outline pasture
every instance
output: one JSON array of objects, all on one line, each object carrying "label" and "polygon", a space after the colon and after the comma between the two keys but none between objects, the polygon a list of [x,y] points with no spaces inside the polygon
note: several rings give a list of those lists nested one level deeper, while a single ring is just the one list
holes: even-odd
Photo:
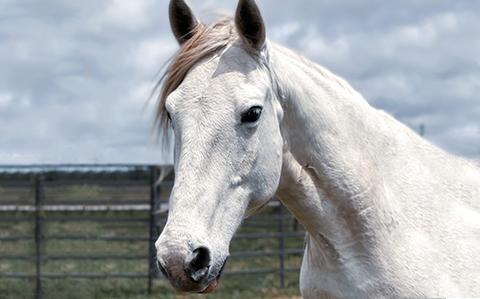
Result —
[{"label": "pasture", "polygon": [[[90,172],[48,172],[44,174],[42,198],[43,209],[39,212],[28,211],[27,207],[34,207],[36,194],[35,181],[32,174],[0,174],[0,206],[3,210],[0,214],[0,298],[36,298],[38,270],[40,272],[41,298],[196,298],[196,295],[178,295],[151,265],[150,239],[151,212],[149,205],[151,192],[148,169],[138,169],[124,172],[111,172],[96,171]],[[300,226],[294,223],[293,218],[276,203],[244,222],[231,244],[231,254],[219,290],[206,298],[294,298],[298,296],[298,273],[303,245],[303,232]],[[163,207],[170,190],[171,181],[160,186],[154,213],[154,240],[158,235],[167,217]],[[117,208],[126,205],[137,209],[123,210]],[[151,284],[149,291],[149,272],[153,270]],[[41,238],[34,238],[40,232]]]}]

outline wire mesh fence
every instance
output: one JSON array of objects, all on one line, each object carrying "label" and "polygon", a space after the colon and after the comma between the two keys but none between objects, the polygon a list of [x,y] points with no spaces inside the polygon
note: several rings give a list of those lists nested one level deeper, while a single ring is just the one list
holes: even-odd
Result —
[{"label": "wire mesh fence", "polygon": [[[75,165],[47,166],[0,166],[0,280],[34,280],[32,294],[39,299],[45,294],[43,286],[48,279],[145,279],[145,289],[151,291],[154,280],[162,278],[156,266],[154,243],[166,222],[168,211],[168,200],[174,178],[172,168],[168,166],[161,167],[144,165]],[[279,287],[284,287],[287,273],[298,271],[303,250],[304,231],[277,201],[273,200],[262,213],[245,220],[231,244],[231,259],[224,275],[245,275],[273,273],[277,276]]]}]

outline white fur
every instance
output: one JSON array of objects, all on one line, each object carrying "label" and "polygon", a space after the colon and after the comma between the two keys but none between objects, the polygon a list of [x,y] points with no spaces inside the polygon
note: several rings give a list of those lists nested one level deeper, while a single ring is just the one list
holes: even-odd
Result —
[{"label": "white fur", "polygon": [[[301,291],[304,298],[337,297],[407,297],[480,296],[480,171],[476,166],[440,150],[385,113],[373,108],[345,82],[324,69],[279,46],[266,47],[263,64],[254,60],[241,44],[235,43],[220,54],[197,65],[176,91],[169,96],[166,106],[171,116],[175,134],[175,162],[176,180],[171,199],[171,209],[166,227],[156,244],[159,258],[169,250],[182,248],[186,251],[196,246],[208,246],[212,251],[213,263],[219,265],[228,254],[229,243],[244,215],[254,211],[276,193],[308,231],[307,245],[301,272]],[[240,113],[256,104],[265,107],[260,121],[254,125],[240,124]]]},{"label": "white fur", "polygon": [[409,129],[385,113],[369,106],[364,99],[342,80],[285,49],[275,47],[272,54],[273,69],[279,74],[277,79],[288,95],[282,105],[285,109],[285,120],[282,126],[288,146],[285,156],[283,177],[278,194],[284,203],[306,227],[309,235],[301,273],[301,288],[305,298],[333,297],[411,297],[480,296],[480,170],[465,160],[449,155],[421,138]]},{"label": "white fur", "polygon": [[[239,46],[231,46],[221,56],[217,56],[198,65],[192,70],[179,88],[167,98],[166,107],[171,116],[175,137],[174,165],[176,174],[175,183],[170,200],[170,208],[168,220],[164,230],[156,243],[160,263],[164,264],[163,257],[170,255],[172,251],[180,251],[186,254],[201,245],[211,249],[212,263],[211,271],[218,271],[229,252],[230,241],[245,215],[251,213],[274,196],[280,179],[282,163],[282,146],[283,142],[280,130],[280,117],[275,99],[271,94],[267,73],[257,71],[257,63]],[[241,113],[253,106],[263,106],[264,115],[257,124],[240,124]]]}]

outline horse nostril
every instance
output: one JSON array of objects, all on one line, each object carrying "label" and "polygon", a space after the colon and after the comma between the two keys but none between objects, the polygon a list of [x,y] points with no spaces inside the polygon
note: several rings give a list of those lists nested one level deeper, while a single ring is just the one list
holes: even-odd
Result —
[{"label": "horse nostril", "polygon": [[187,266],[187,273],[194,282],[199,282],[207,276],[211,260],[210,253],[209,249],[205,247],[200,247],[196,249],[192,252],[191,259]]},{"label": "horse nostril", "polygon": [[210,252],[208,248],[204,247],[199,247],[193,251],[193,258],[191,262],[191,267],[196,270],[204,268],[209,266],[210,262]]}]

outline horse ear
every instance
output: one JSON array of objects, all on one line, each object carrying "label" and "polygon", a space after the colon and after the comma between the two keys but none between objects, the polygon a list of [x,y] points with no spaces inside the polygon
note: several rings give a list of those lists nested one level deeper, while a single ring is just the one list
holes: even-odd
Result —
[{"label": "horse ear", "polygon": [[190,8],[184,0],[171,0],[169,7],[169,16],[171,28],[179,44],[181,45],[190,39],[195,33],[196,28],[199,23],[195,16]]},{"label": "horse ear", "polygon": [[266,31],[263,19],[259,9],[257,5],[254,0],[240,0],[237,9],[235,17],[235,21],[236,27],[243,41],[249,46],[258,51],[261,50],[265,43],[266,37]]}]

